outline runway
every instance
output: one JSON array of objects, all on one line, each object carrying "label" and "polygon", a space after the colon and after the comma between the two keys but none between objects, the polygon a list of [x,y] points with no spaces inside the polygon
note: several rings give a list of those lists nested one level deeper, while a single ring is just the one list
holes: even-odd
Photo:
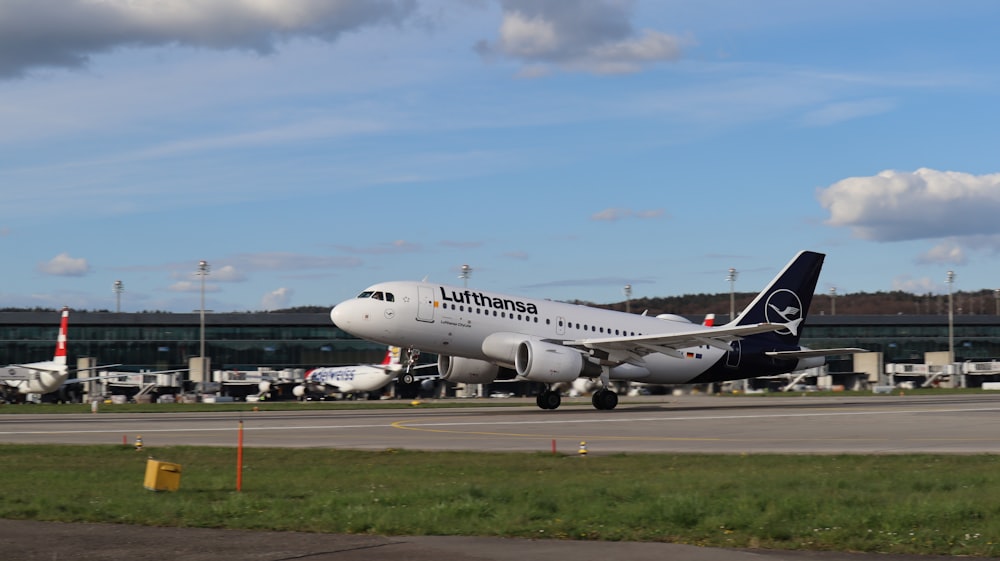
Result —
[{"label": "runway", "polygon": [[626,398],[614,411],[598,411],[581,401],[553,411],[539,410],[530,400],[514,407],[432,408],[357,410],[119,414],[115,413],[0,415],[0,443],[131,444],[141,434],[145,446],[195,445],[236,446],[241,422],[246,447],[314,447],[356,449],[466,450],[502,452],[543,452],[578,453],[580,442],[586,442],[588,454],[621,453],[764,453],[823,454],[846,453],[873,454],[910,453],[967,454],[1000,453],[1000,395],[976,395],[835,397],[730,397],[698,396]]}]

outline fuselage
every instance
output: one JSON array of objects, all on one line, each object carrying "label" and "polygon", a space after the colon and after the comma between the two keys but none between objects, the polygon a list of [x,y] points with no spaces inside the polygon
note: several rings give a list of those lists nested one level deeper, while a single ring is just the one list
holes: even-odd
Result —
[{"label": "fuselage", "polygon": [[397,373],[380,366],[357,365],[359,366],[333,367],[323,367],[310,370],[306,375],[306,382],[333,388],[342,393],[363,392],[370,392],[378,390],[389,384],[395,377]]},{"label": "fuselage", "polygon": [[68,378],[68,370],[65,364],[52,361],[45,361],[20,365],[9,365],[0,370],[0,383],[9,388],[14,389],[21,394],[29,394],[33,393],[44,394],[57,390]]},{"label": "fuselage", "polygon": [[[332,309],[331,318],[338,327],[358,337],[390,345],[416,348],[426,352],[493,362],[506,368],[514,368],[513,347],[509,361],[485,351],[483,342],[507,338],[511,341],[528,338],[551,342],[570,341],[700,331],[705,327],[688,322],[657,318],[547,300],[541,300],[437,284],[397,281],[376,284],[365,290],[356,298],[342,302]],[[648,354],[636,363],[617,365],[610,369],[610,378],[660,384],[675,384],[740,378],[738,371],[743,359],[740,346],[737,342],[729,352],[707,345],[679,349],[680,358],[659,353]],[[795,363],[782,361],[789,364],[785,371],[790,371]]]}]

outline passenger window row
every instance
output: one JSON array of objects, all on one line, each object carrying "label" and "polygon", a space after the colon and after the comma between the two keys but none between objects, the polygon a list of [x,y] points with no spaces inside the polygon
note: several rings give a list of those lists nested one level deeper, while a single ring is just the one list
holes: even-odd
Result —
[{"label": "passenger window row", "polygon": [[[558,326],[573,329],[618,336],[636,336],[637,332],[628,332],[617,329],[593,326],[578,323],[559,321]],[[480,315],[491,315],[495,317],[515,319],[539,323],[538,317],[532,316],[525,314],[516,314],[513,312],[509,312],[470,307],[469,305],[468,312]],[[450,304],[451,309],[462,312],[466,312],[466,306],[462,305]],[[551,325],[551,319],[545,318],[545,325]],[[446,309],[449,304],[441,304]]]},{"label": "passenger window row", "polygon": [[[626,332],[621,330],[595,326],[559,320],[558,326],[573,329],[617,336],[636,336],[637,332]],[[469,307],[467,311],[481,315],[491,315],[495,317],[515,319],[515,312],[509,312]],[[378,291],[364,291],[357,297],[361,299],[368,298],[390,302],[395,302],[393,293]],[[539,323],[538,317],[518,313],[515,320]],[[450,304],[451,310],[466,311],[466,305]],[[545,325],[551,325],[551,319],[545,319]],[[442,304],[446,309],[449,304]]]}]

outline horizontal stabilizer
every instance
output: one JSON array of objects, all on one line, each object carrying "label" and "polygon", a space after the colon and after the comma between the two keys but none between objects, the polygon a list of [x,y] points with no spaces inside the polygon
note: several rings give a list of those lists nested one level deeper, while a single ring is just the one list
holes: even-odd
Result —
[{"label": "horizontal stabilizer", "polygon": [[858,348],[832,348],[830,349],[805,349],[794,351],[772,351],[763,353],[767,356],[782,359],[796,359],[837,355],[852,354],[870,352],[866,349]]}]

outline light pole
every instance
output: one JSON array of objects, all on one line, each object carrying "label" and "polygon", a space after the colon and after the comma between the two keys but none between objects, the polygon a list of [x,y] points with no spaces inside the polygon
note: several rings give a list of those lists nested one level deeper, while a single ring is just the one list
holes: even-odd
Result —
[{"label": "light pole", "polygon": [[996,315],[1000,316],[1000,289],[995,289],[994,291],[995,303],[996,308],[995,309],[995,315]]},{"label": "light pole", "polygon": [[[732,323],[735,318],[735,282],[738,276],[738,271],[734,268],[730,267],[728,270],[728,274],[726,279],[729,283],[730,287],[730,307],[729,322]],[[742,390],[745,395],[750,390],[751,386],[749,378],[745,378],[742,382]],[[709,393],[712,393],[713,384],[708,384]]]},{"label": "light pole", "polygon": [[206,278],[210,271],[210,267],[207,261],[203,260],[199,262],[197,274],[201,277],[200,296],[201,294],[200,317],[200,352],[199,357],[201,362],[202,376],[203,382],[206,381],[205,364],[205,286]]},{"label": "light pole", "polygon": [[835,305],[836,293],[836,287],[831,287],[829,291],[831,299],[831,316],[835,315],[836,311]]},{"label": "light pole", "polygon": [[116,280],[113,285],[113,291],[116,296],[116,313],[120,313],[120,309],[121,295],[124,291],[124,286],[122,280]]},{"label": "light pole", "polygon": [[626,298],[626,304],[625,309],[626,313],[630,313],[630,301],[632,294],[632,287],[629,283],[624,286],[624,294]]},{"label": "light pole", "polygon": [[[468,288],[468,280],[473,269],[467,264],[463,264],[460,269],[460,274],[458,278],[462,279],[464,288]],[[474,396],[483,397],[483,384],[475,384],[471,386],[471,390]],[[468,389],[470,385],[466,385]]]},{"label": "light pole", "polygon": [[954,364],[955,359],[954,352],[954,321],[952,288],[955,277],[955,272],[948,270],[946,277],[946,282],[948,285],[948,314],[949,364]]},{"label": "light pole", "polygon": [[730,284],[730,312],[729,319],[731,323],[735,318],[735,301],[734,288],[738,273],[736,269],[731,267],[728,270],[727,280]]}]

